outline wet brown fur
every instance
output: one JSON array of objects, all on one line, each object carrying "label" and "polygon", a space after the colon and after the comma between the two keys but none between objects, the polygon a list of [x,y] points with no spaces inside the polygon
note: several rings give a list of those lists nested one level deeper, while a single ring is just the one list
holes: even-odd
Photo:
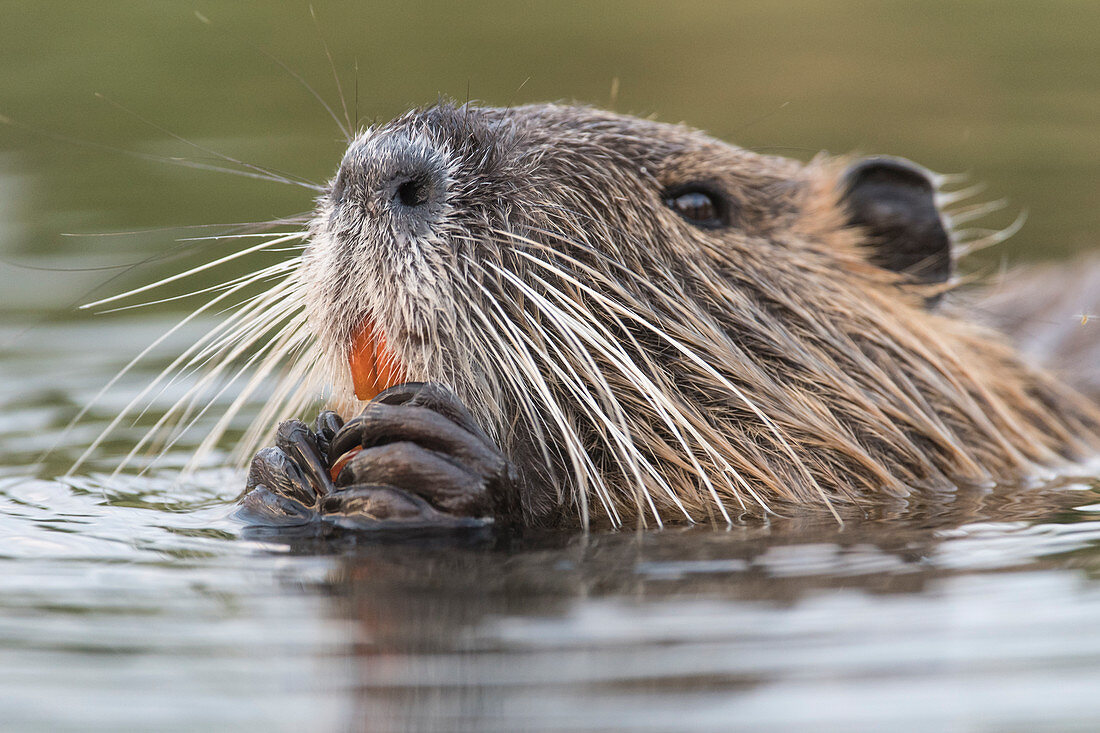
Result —
[{"label": "wet brown fur", "polygon": [[[329,378],[348,389],[341,371],[350,333],[367,311],[379,322],[412,379],[442,381],[453,388],[521,469],[520,510],[527,524],[647,524],[683,521],[724,522],[739,516],[871,505],[988,482],[1015,483],[1096,453],[1100,418],[1096,405],[1025,362],[991,330],[924,306],[929,290],[868,262],[866,234],[847,225],[840,178],[847,161],[820,157],[808,163],[754,154],[688,129],[580,107],[541,105],[504,110],[440,106],[406,115],[353,141],[342,175],[355,175],[356,152],[392,135],[423,142],[449,161],[446,210],[437,216],[431,237],[415,241],[432,253],[430,274],[396,269],[395,250],[405,245],[327,195],[321,198],[300,277]],[[702,229],[682,219],[664,203],[667,189],[704,180],[734,201],[733,220],[727,228]]]}]

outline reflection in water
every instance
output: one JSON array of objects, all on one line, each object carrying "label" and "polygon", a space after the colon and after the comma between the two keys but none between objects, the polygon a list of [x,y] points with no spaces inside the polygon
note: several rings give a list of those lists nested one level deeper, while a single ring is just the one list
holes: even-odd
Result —
[{"label": "reflection in water", "polygon": [[722,530],[694,529],[583,535],[572,533],[351,534],[334,530],[244,530],[229,518],[240,476],[212,470],[181,486],[159,474],[122,481],[104,476],[61,482],[13,476],[0,481],[0,699],[6,730],[182,730],[547,731],[878,730],[1060,730],[1072,725],[1100,726],[1092,692],[1100,682],[1100,588],[1092,579],[1100,564],[1100,490],[1073,484],[1050,490],[976,492],[922,508],[922,520],[893,516],[852,519],[841,528],[828,518],[781,519]]},{"label": "reflection in water", "polygon": [[325,532],[325,538],[268,534],[266,541],[298,555],[335,551],[339,563],[316,588],[330,598],[330,614],[354,627],[354,722],[364,730],[508,731],[529,730],[839,730],[861,725],[930,730],[1015,724],[1100,719],[1084,691],[1100,681],[1100,634],[1090,634],[1088,620],[1100,610],[1100,589],[1070,570],[1096,554],[1100,531],[1089,512],[1067,509],[1100,496],[1080,486],[1043,505],[994,496],[981,520],[961,525],[946,512],[925,527],[897,520],[872,520],[839,528],[829,521],[785,520],[721,531],[692,529],[582,536],[571,534],[500,535],[487,532],[379,538]]}]

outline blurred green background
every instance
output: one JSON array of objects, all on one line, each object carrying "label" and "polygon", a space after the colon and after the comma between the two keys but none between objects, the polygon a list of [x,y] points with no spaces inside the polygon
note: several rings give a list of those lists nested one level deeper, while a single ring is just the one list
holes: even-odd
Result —
[{"label": "blurred green background", "polygon": [[[142,2],[1,2],[0,16],[0,114],[19,124],[0,126],[0,276],[4,312],[67,314],[73,302],[145,282],[211,256],[211,250],[181,252],[169,227],[262,220],[307,211],[312,195],[304,189],[146,161],[95,146],[171,156],[207,157],[134,116],[238,158],[323,182],[341,157],[343,139],[329,115],[269,53],[305,79],[337,110],[341,103],[323,45],[328,45],[348,103],[366,124],[446,96],[500,105],[543,100],[574,100],[693,125],[741,145],[806,159],[818,151],[902,154],[940,172],[966,172],[989,185],[985,196],[1010,202],[986,223],[1005,226],[1023,209],[1030,214],[1022,232],[982,260],[1062,257],[1100,244],[1100,3],[1092,2],[664,2],[324,2],[290,2]],[[99,269],[171,252],[179,254],[130,271]],[[62,236],[143,229],[156,231],[120,237]],[[54,136],[76,137],[91,145],[65,143]]]}]

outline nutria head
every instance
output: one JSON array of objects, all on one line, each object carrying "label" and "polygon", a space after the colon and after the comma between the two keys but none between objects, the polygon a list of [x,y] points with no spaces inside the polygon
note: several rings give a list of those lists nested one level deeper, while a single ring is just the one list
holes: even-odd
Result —
[{"label": "nutria head", "polygon": [[1018,480],[1042,466],[1078,456],[1096,445],[1097,414],[1091,404],[1024,364],[990,333],[938,311],[953,272],[951,242],[935,202],[935,184],[927,172],[897,159],[797,161],[755,154],[689,129],[581,107],[547,105],[494,109],[440,105],[369,130],[353,140],[311,223],[311,239],[298,274],[318,354],[345,405],[402,379],[447,383],[520,468],[524,519],[535,523],[562,514],[606,522],[716,519],[801,505],[859,504],[979,482]]}]

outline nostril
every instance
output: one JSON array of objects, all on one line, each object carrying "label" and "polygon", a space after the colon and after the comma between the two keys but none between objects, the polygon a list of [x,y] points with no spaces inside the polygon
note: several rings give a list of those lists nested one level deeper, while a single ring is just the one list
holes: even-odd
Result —
[{"label": "nostril", "polygon": [[422,178],[413,178],[398,185],[396,192],[396,197],[401,204],[407,207],[417,207],[427,202],[429,198],[429,194],[430,186],[428,181]]}]

